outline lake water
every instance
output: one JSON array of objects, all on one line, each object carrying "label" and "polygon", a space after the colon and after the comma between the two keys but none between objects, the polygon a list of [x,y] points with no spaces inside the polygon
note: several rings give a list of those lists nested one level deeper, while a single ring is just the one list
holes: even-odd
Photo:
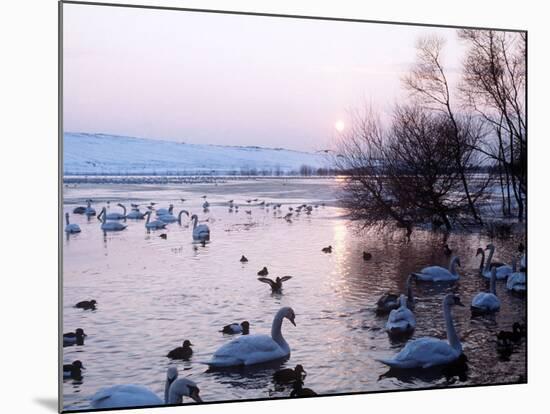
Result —
[{"label": "lake water", "polygon": [[[97,219],[71,214],[71,221],[80,225],[82,233],[64,237],[63,332],[82,327],[88,336],[84,345],[63,348],[64,363],[80,359],[86,368],[82,380],[63,380],[64,409],[89,409],[89,398],[102,387],[130,383],[147,386],[162,397],[167,366],[176,365],[181,375],[198,382],[204,402],[289,396],[291,388],[282,388],[271,381],[275,366],[243,372],[211,373],[199,361],[207,361],[218,347],[233,339],[218,332],[224,324],[249,320],[252,334],[270,332],[273,316],[281,306],[291,306],[296,312],[296,328],[285,320],[282,333],[292,349],[291,358],[280,366],[291,367],[301,363],[308,373],[304,385],[321,394],[464,385],[520,382],[526,379],[526,343],[515,346],[512,354],[505,359],[496,351],[496,333],[526,319],[526,299],[509,294],[502,281],[497,283],[497,293],[503,303],[500,312],[492,317],[471,317],[469,305],[476,292],[488,290],[488,282],[476,273],[479,263],[475,250],[493,241],[497,248],[495,257],[510,263],[519,239],[493,240],[478,234],[452,235],[447,242],[461,259],[460,281],[453,286],[415,285],[417,328],[413,338],[429,335],[445,338],[441,301],[448,291],[457,292],[467,307],[453,309],[453,316],[468,362],[467,374],[451,378],[436,374],[384,375],[389,369],[374,359],[390,357],[399,351],[404,343],[391,343],[383,329],[387,317],[376,317],[374,310],[377,299],[385,292],[403,290],[408,273],[432,264],[447,266],[448,259],[443,252],[443,235],[417,231],[408,244],[401,234],[359,233],[336,203],[337,180],[249,180],[222,184],[166,185],[72,185],[64,188],[64,211],[70,211],[91,197],[98,212],[110,200],[111,211],[118,211],[117,202],[142,204],[142,211],[151,200],[160,208],[174,202],[176,214],[181,207],[199,215],[201,223],[208,219],[212,241],[204,246],[192,242],[191,227],[169,224],[165,230],[147,232],[142,221],[127,221],[128,228],[121,232],[104,234]],[[272,295],[268,285],[257,281],[257,272],[267,265],[270,277],[292,275],[281,295]],[[194,354],[190,361],[171,361],[164,356],[186,338],[194,344]],[[304,213],[288,222],[281,218],[292,208],[303,203],[320,204],[309,217]],[[283,204],[280,211],[248,205],[245,200],[254,198]],[[97,311],[84,311],[73,307],[78,301],[92,298],[98,301]],[[226,203],[230,199],[241,205],[239,212],[230,213]],[[209,213],[202,212],[203,194],[211,204]],[[373,259],[367,262],[361,257],[364,250],[372,253]],[[323,254],[320,249],[332,244],[332,254]],[[238,261],[243,253],[250,261],[244,265]]]}]

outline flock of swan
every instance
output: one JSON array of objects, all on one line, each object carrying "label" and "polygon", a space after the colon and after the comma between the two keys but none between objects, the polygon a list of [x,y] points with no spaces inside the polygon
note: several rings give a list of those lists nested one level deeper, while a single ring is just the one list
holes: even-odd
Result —
[{"label": "flock of swan", "polygon": [[[296,327],[296,313],[291,307],[286,306],[279,309],[274,316],[270,334],[250,334],[248,321],[226,325],[220,330],[225,334],[239,336],[217,349],[208,361],[200,361],[211,369],[221,369],[250,366],[289,359],[292,349],[281,333],[285,319]],[[426,369],[452,363],[463,356],[462,346],[453,322],[452,311],[453,306],[464,306],[458,295],[451,293],[444,297],[442,306],[447,338],[423,337],[407,341],[404,347],[395,355],[377,360],[393,369]],[[461,265],[459,257],[453,255],[449,247],[445,246],[450,259],[448,268],[437,266],[428,266],[410,274],[407,279],[406,292],[386,293],[376,302],[376,314],[387,317],[385,329],[390,337],[397,336],[407,339],[413,334],[417,325],[414,312],[415,300],[412,290],[412,282],[429,283],[453,283],[461,279],[457,269]],[[152,391],[139,385],[118,385],[102,389],[91,398],[91,407],[96,408],[126,407],[182,403],[184,396],[196,402],[202,402],[197,383],[187,378],[179,378],[176,367],[169,367],[167,373],[163,400]],[[484,249],[478,249],[476,256],[481,255],[480,275],[490,280],[489,292],[480,292],[471,299],[471,314],[483,314],[499,312],[501,302],[496,294],[496,282],[505,279],[507,290],[523,293],[526,289],[526,269],[525,254],[521,255],[519,272],[514,259],[511,264],[492,262],[495,246],[490,244]],[[134,203],[129,213],[124,205],[119,203],[122,212],[109,212],[104,206],[97,217],[102,231],[123,231],[128,226],[123,222],[128,219],[145,220],[145,228],[149,230],[163,229],[170,223],[182,223],[182,215],[186,215],[193,224],[193,240],[210,240],[210,230],[206,224],[198,224],[198,216],[183,209],[175,216],[173,203],[166,208],[155,208],[152,202],[143,213]],[[274,373],[275,380],[287,377],[293,385],[291,396],[306,396],[317,395],[314,391],[302,387],[305,371],[300,364],[294,369],[285,369]],[[274,293],[282,293],[283,283],[292,276],[278,277],[274,280],[267,278],[268,270],[265,266],[258,273],[258,280],[269,285]],[[185,340],[181,346],[170,351],[167,356],[173,359],[189,359],[193,353],[190,340]],[[83,345],[86,334],[81,328],[63,335],[64,346]],[[63,366],[64,378],[78,378],[84,366],[80,360]],[[86,205],[73,209],[74,214],[96,215],[89,199]],[[293,209],[284,217],[290,219],[293,213],[304,212],[309,215],[316,206],[303,205]],[[96,300],[77,302],[76,307],[85,310],[95,310]],[[78,225],[69,223],[69,213],[66,213],[66,233],[80,233]],[[262,202],[255,205],[280,211],[281,205]],[[372,259],[372,254],[363,251],[363,260]],[[332,245],[322,249],[323,253],[332,254]],[[231,211],[239,207],[231,200],[228,204]],[[205,199],[202,207],[206,210],[211,206]],[[244,264],[248,259],[243,255],[240,260]],[[515,328],[512,336],[521,334]],[[249,205],[256,200],[246,200]],[[485,257],[485,251],[489,251],[488,258]],[[523,254],[523,244],[519,248]]]}]

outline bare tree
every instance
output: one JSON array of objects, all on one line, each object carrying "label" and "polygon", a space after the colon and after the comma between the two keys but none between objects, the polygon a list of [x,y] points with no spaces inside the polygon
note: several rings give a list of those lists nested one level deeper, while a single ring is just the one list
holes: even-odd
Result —
[{"label": "bare tree", "polygon": [[499,163],[504,210],[510,213],[510,187],[518,206],[518,218],[522,221],[524,214],[524,202],[526,195],[527,131],[525,114],[526,72],[526,34],[487,30],[465,30],[459,30],[459,37],[466,42],[468,49],[463,66],[463,81],[460,88],[465,107],[477,113],[493,131],[492,138],[481,143],[477,149]]},{"label": "bare tree", "polygon": [[[383,129],[377,116],[369,108],[363,116],[355,116],[351,129],[340,141],[335,163],[346,178],[342,201],[349,211],[352,219],[361,220],[365,226],[383,227],[390,225],[405,228],[409,237],[415,225],[430,224],[443,224],[448,231],[456,224],[463,224],[471,217],[470,202],[476,202],[483,197],[487,181],[479,182],[469,199],[464,195],[461,172],[454,167],[458,155],[462,164],[473,157],[473,149],[465,143],[475,134],[475,124],[457,122],[456,126],[444,114],[416,106],[397,106],[394,111],[390,126]],[[456,153],[456,136],[460,139],[460,154]],[[459,128],[458,135],[454,129]]]},{"label": "bare tree", "polygon": [[440,113],[448,119],[452,141],[449,150],[453,157],[453,164],[460,177],[463,189],[471,214],[477,222],[482,223],[481,218],[476,208],[474,199],[470,190],[467,175],[467,168],[471,160],[461,155],[465,153],[461,146],[465,143],[460,131],[459,120],[451,103],[451,92],[443,64],[442,51],[445,43],[442,38],[434,36],[420,38],[416,45],[417,53],[417,60],[410,72],[403,80],[405,87],[410,91],[413,98],[417,99],[418,103],[423,105],[426,109]]}]

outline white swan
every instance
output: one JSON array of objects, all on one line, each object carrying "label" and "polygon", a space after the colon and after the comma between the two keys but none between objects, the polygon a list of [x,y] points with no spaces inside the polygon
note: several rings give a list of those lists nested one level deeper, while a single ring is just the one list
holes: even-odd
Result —
[{"label": "white swan", "polygon": [[424,337],[408,342],[402,350],[391,359],[384,359],[379,361],[393,368],[407,369],[412,368],[428,368],[451,363],[460,357],[462,353],[462,346],[455,330],[451,314],[451,306],[455,305],[464,306],[461,302],[459,297],[452,294],[447,294],[443,301],[443,306],[448,342],[444,340],[431,337]]},{"label": "white swan", "polygon": [[388,318],[385,328],[388,333],[392,335],[405,334],[412,333],[416,326],[416,320],[414,314],[407,306],[407,298],[404,294],[400,294],[400,307],[391,311]]},{"label": "white swan", "polygon": [[167,372],[164,401],[153,392],[147,388],[142,386],[130,384],[124,385],[119,385],[102,389],[92,396],[91,401],[91,406],[95,409],[100,409],[120,407],[134,407],[159,405],[168,404],[181,404],[184,395],[198,402],[203,402],[199,395],[199,389],[195,382],[185,378],[177,379],[178,373],[176,367],[170,367]]},{"label": "white swan", "polygon": [[88,216],[91,216],[96,215],[96,211],[95,209],[91,207],[91,200],[87,200],[87,206],[85,210],[84,209],[84,214]]},{"label": "white swan", "polygon": [[202,240],[209,240],[210,236],[210,231],[209,227],[205,224],[203,224],[197,225],[198,221],[198,217],[194,214],[190,217],[193,222],[193,239]]},{"label": "white swan", "polygon": [[144,214],[148,217],[145,223],[145,227],[148,229],[162,229],[166,227],[166,223],[160,220],[158,220],[150,221],[151,213],[151,211],[149,211]]},{"label": "white swan", "polygon": [[116,204],[123,209],[123,213],[122,214],[118,212],[108,213],[105,214],[105,218],[108,220],[122,220],[126,218],[126,207],[123,205],[119,203],[120,204]]},{"label": "white swan", "polygon": [[[496,247],[492,244],[488,244],[485,250],[489,250],[489,255],[486,262],[481,274],[484,278],[491,279],[491,268],[494,264],[492,262],[492,258]],[[513,272],[512,266],[505,264],[500,264],[496,267],[497,271],[496,274],[496,278],[500,280],[506,279],[509,274]]]},{"label": "white swan", "polygon": [[292,308],[288,307],[283,307],[277,313],[274,318],[272,325],[271,335],[248,335],[242,336],[224,345],[217,350],[210,361],[205,363],[214,368],[218,368],[240,366],[245,366],[264,363],[285,358],[289,356],[291,351],[289,346],[283,337],[281,331],[282,320],[286,318],[296,327],[295,314]]},{"label": "white swan", "polygon": [[[513,272],[507,276],[506,286],[507,290],[510,290],[516,292],[526,292],[526,272],[524,271],[516,272],[516,264],[513,260]],[[521,260],[520,263],[521,266]]]},{"label": "white swan", "polygon": [[100,228],[104,231],[120,231],[124,230],[127,226],[124,224],[120,223],[116,221],[106,221],[106,209],[104,206],[98,217],[102,223]]},{"label": "white swan", "polygon": [[165,223],[172,223],[178,221],[178,218],[172,214],[170,213],[166,214],[160,215],[159,214],[158,219],[161,221]]},{"label": "white swan", "polygon": [[472,313],[476,313],[480,314],[485,313],[495,312],[500,310],[500,301],[496,294],[496,278],[497,270],[494,266],[491,271],[490,288],[490,292],[481,292],[476,295],[472,300],[471,309]]},{"label": "white swan", "polygon": [[137,206],[133,205],[132,206],[131,212],[126,215],[127,220],[128,219],[138,219],[140,220],[145,218],[145,213],[141,212]]},{"label": "white swan", "polygon": [[452,257],[449,264],[449,269],[446,269],[440,266],[431,266],[423,268],[420,272],[414,273],[413,274],[419,280],[423,281],[436,282],[440,282],[457,281],[460,277],[456,270],[456,266],[460,266],[460,261],[459,257]]},{"label": "white swan", "polygon": [[170,204],[168,208],[161,208],[156,210],[156,215],[159,216],[168,214],[172,214],[173,208],[174,208],[173,204]]},{"label": "white swan", "polygon": [[81,232],[79,225],[74,223],[72,225],[69,221],[69,214],[68,212],[65,214],[66,222],[65,232],[70,233],[77,233]]}]

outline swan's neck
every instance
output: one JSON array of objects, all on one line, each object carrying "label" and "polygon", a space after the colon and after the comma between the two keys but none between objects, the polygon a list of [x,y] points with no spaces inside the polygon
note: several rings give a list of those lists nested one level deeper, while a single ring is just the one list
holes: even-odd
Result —
[{"label": "swan's neck", "polygon": [[485,259],[485,254],[483,250],[482,250],[480,254],[481,254],[481,259],[480,265],[479,267],[481,273],[484,269]]},{"label": "swan's neck", "polygon": [[400,307],[406,309],[407,307],[407,296],[406,298],[403,294],[400,298]]},{"label": "swan's neck", "polygon": [[285,310],[282,309],[275,315],[272,326],[271,335],[274,341],[278,343],[283,349],[288,350],[289,346],[282,335],[281,329],[284,316]]},{"label": "swan's neck", "polygon": [[451,307],[448,303],[444,303],[444,315],[446,327],[447,337],[452,348],[462,353],[462,347],[459,339],[456,332],[452,318],[451,313]]},{"label": "swan's neck", "polygon": [[407,300],[411,303],[413,303],[414,299],[414,297],[412,291],[411,280],[411,276],[408,276],[407,281]]},{"label": "swan's neck", "polygon": [[489,255],[487,259],[487,261],[485,265],[485,271],[490,271],[491,263],[494,252],[494,247],[491,247],[490,250]]},{"label": "swan's neck", "polygon": [[69,225],[69,217],[67,214],[65,217],[66,221],[66,225]]},{"label": "swan's neck", "polygon": [[166,380],[164,396],[164,400],[166,404],[169,404],[170,402],[170,387],[174,381],[175,379],[171,381],[168,377]]},{"label": "swan's neck", "polygon": [[193,218],[193,228],[194,230],[197,226],[198,218],[199,217],[195,216]]},{"label": "swan's neck", "polygon": [[491,275],[490,284],[490,293],[496,295],[496,271],[492,271]]},{"label": "swan's neck", "polygon": [[150,215],[151,217],[150,211],[147,215],[146,225],[147,224],[149,224],[150,220]]},{"label": "swan's neck", "polygon": [[121,207],[123,210],[123,215],[126,216],[126,211],[127,211],[125,206],[123,205],[121,205]]},{"label": "swan's neck", "polygon": [[451,274],[456,275],[457,273],[456,269],[456,265],[457,261],[455,256],[454,258],[452,258],[449,266],[449,270]]}]

